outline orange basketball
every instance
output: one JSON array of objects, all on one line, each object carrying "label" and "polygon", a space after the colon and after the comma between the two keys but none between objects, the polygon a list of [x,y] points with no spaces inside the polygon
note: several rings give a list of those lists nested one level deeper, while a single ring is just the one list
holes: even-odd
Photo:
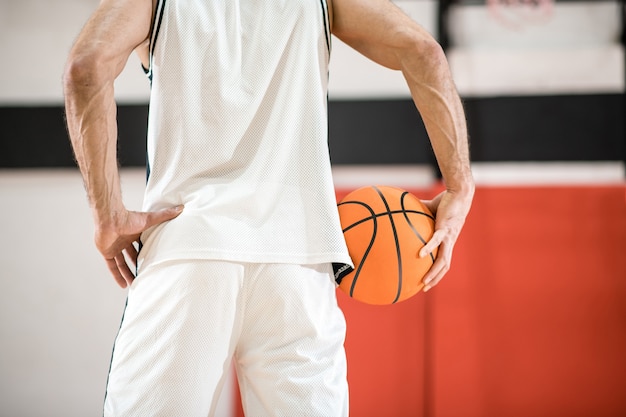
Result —
[{"label": "orange basketball", "polygon": [[341,224],[350,255],[355,265],[354,270],[339,279],[339,287],[351,297],[369,304],[386,305],[396,303],[411,297],[421,290],[424,286],[422,279],[434,262],[436,251],[426,258],[419,258],[418,252],[432,236],[434,232],[434,217],[427,207],[415,196],[402,189],[386,186],[368,186],[356,190],[347,195],[338,205]]}]

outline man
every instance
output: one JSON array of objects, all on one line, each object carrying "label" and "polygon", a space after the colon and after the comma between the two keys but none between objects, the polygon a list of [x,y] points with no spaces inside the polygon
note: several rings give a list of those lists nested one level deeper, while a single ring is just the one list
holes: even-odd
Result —
[{"label": "man", "polygon": [[[436,233],[418,255],[425,256],[439,246],[437,260],[425,280],[427,290],[436,285],[449,268],[453,247],[468,213],[474,190],[469,165],[464,114],[441,49],[432,37],[387,0],[143,0],[103,0],[80,34],[70,54],[64,78],[68,130],[87,191],[95,222],[95,242],[119,286],[130,286],[126,311],[115,345],[105,400],[105,414],[120,416],[212,416],[225,375],[234,357],[246,415],[341,416],[349,413],[344,346],[345,322],[336,302],[332,263],[351,264],[339,225],[327,147],[326,91],[331,32],[365,55],[387,67],[401,70],[425,123],[446,184],[446,190],[428,204],[436,215]],[[138,51],[152,83],[148,137],[149,178],[142,212],[126,211],[121,198],[116,156],[116,110],[112,85],[134,49]],[[135,244],[141,240],[143,246],[138,256]],[[138,275],[132,273],[137,261]]]}]

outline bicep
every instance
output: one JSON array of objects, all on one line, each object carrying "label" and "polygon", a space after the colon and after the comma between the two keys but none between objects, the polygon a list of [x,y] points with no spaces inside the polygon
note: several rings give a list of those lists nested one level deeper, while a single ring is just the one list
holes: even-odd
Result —
[{"label": "bicep", "polygon": [[99,66],[99,70],[110,71],[109,75],[115,77],[121,72],[132,51],[148,39],[151,26],[153,10],[153,0],[103,0],[97,9],[84,26],[75,43],[70,54],[70,59],[81,61],[90,62]]},{"label": "bicep", "polygon": [[395,5],[388,0],[332,0],[332,31],[334,35],[353,48],[374,61],[391,69],[402,69],[401,58],[406,51],[415,47],[415,43],[421,41],[429,43],[436,42],[430,34]]}]

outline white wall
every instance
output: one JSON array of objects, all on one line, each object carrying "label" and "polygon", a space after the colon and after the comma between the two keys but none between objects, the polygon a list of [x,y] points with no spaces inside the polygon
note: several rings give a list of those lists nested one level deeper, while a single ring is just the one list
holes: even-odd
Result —
[{"label": "white wall", "polygon": [[501,8],[498,19],[485,6],[467,5],[457,5],[450,8],[448,25],[450,32],[451,47],[447,52],[454,78],[460,93],[464,96],[534,95],[618,93],[624,92],[624,48],[620,42],[622,6],[618,0],[599,0],[595,1],[556,3],[548,8],[532,7],[520,2]]},{"label": "white wall", "polygon": [[[93,226],[80,175],[76,169],[56,170],[0,170],[0,284],[0,417],[80,417],[101,415],[111,350],[124,308],[126,293],[115,284],[93,244]],[[121,172],[125,204],[131,209],[140,209],[146,173],[141,169],[126,169]],[[217,417],[232,416],[234,380],[230,380],[224,389]]]},{"label": "white wall", "polygon": [[[0,272],[2,288],[0,296],[0,416],[48,416],[52,417],[91,416],[100,414],[112,345],[123,310],[126,292],[116,287],[92,243],[93,228],[80,176],[77,170],[52,171],[0,171],[0,197],[2,206],[0,218]],[[134,175],[124,181],[126,199],[129,205],[138,207],[142,182]]]},{"label": "white wall", "polygon": [[[0,0],[0,104],[57,104],[62,102],[62,91],[61,78],[66,58],[79,31],[98,4],[99,0],[56,0],[52,1],[34,0]],[[130,62],[117,84],[117,97],[127,102],[146,101],[150,87],[142,71],[138,59],[133,55]]]}]

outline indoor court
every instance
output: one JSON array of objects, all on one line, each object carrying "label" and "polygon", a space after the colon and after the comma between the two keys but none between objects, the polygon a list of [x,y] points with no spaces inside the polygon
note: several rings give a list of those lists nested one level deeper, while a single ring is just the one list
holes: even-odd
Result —
[{"label": "indoor court", "polygon": [[[363,304],[337,291],[338,300],[346,318],[350,417],[626,417],[626,186],[624,0],[545,0],[490,9],[491,0],[393,0],[437,38],[443,45],[466,110],[476,191],[473,205],[455,249],[451,269],[437,288],[388,307]],[[64,123],[60,76],[72,41],[99,0],[60,0],[53,6],[41,0],[0,1],[0,249],[0,417],[79,417],[100,415],[112,347],[127,295],[115,285],[93,243],[92,221],[81,178],[74,163]],[[401,74],[381,68],[333,38],[329,78],[329,142],[337,199],[364,185],[386,185],[404,188],[424,200],[444,190],[421,119],[416,112]],[[140,209],[145,185],[145,124],[149,86],[134,57],[116,84],[118,101],[119,153],[124,201],[130,209]],[[217,417],[243,417],[235,379],[232,374],[221,396]]]}]

